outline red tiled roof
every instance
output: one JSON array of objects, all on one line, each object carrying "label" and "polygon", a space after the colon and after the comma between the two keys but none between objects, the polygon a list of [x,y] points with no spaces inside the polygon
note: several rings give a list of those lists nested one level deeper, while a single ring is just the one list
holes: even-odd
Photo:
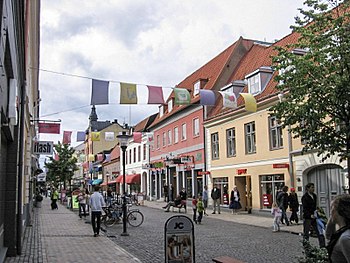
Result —
[{"label": "red tiled roof", "polygon": [[[173,115],[178,112],[184,109],[189,107],[199,101],[199,96],[193,97],[193,87],[194,83],[201,79],[208,80],[203,89],[214,90],[215,86],[220,80],[223,73],[226,69],[230,70],[230,65],[233,71],[233,69],[237,63],[237,58],[234,57],[235,54],[241,54],[247,51],[253,43],[253,41],[245,39],[241,38],[218,55],[200,68],[187,77],[176,86],[179,88],[184,88],[188,89],[191,93],[192,98],[190,105],[174,105],[173,110],[169,113],[165,113],[160,119],[159,113],[150,128],[151,127]],[[167,101],[171,98],[174,98],[174,93],[172,92],[169,97]],[[241,58],[239,56],[238,60]]]},{"label": "red tiled roof", "polygon": [[117,144],[112,150],[110,154],[111,160],[112,161],[119,158],[120,156],[120,148]]},{"label": "red tiled roof", "polygon": [[[285,46],[294,43],[298,42],[299,34],[294,32],[287,36],[270,46],[264,46],[258,43],[254,44],[254,46],[250,49],[246,55],[241,61],[231,76],[227,84],[229,84],[237,80],[244,80],[245,76],[253,72],[261,67],[268,67],[272,66],[272,56],[276,55],[277,51],[273,47],[280,46]],[[257,101],[263,100],[269,97],[277,92],[276,85],[277,84],[274,80],[274,76],[278,73],[274,71],[273,76],[266,86],[264,90],[260,94],[255,97]],[[216,102],[216,106],[212,109],[208,115],[208,120],[227,113],[233,112],[237,109],[223,108],[222,105],[222,98],[220,95]],[[237,101],[238,109],[240,109],[245,104],[243,99],[240,95]],[[245,86],[242,92],[248,92],[248,88],[249,87]]]}]

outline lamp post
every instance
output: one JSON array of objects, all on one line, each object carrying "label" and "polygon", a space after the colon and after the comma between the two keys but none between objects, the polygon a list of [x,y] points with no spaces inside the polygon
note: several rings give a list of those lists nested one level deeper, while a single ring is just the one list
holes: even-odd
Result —
[{"label": "lamp post", "polygon": [[122,148],[123,166],[123,202],[122,206],[123,216],[123,231],[121,234],[121,236],[128,236],[126,224],[127,222],[127,216],[126,193],[126,177],[125,179],[126,173],[126,150],[128,142],[129,136],[129,134],[128,136],[124,130],[122,133],[123,134],[118,135],[117,137],[119,141],[120,145],[121,150]]}]

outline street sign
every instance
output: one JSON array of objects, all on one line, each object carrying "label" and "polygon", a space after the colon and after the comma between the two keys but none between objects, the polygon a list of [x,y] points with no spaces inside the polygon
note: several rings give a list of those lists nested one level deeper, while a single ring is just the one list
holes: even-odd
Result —
[{"label": "street sign", "polygon": [[194,234],[194,226],[192,220],[186,216],[181,215],[177,215],[170,218],[166,221],[165,226],[164,246],[165,250],[165,263],[177,262],[195,263]]}]

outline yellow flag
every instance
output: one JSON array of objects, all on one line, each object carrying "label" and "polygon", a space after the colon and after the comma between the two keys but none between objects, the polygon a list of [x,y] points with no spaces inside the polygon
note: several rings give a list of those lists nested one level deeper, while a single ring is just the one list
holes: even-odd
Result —
[{"label": "yellow flag", "polygon": [[120,91],[120,104],[137,104],[137,91],[136,84],[124,83],[120,83],[121,90]]},{"label": "yellow flag", "polygon": [[248,93],[240,93],[240,94],[244,99],[245,103],[245,107],[246,111],[252,112],[256,112],[257,110],[257,105],[255,97],[252,94]]},{"label": "yellow flag", "polygon": [[100,132],[91,132],[91,141],[100,141]]}]

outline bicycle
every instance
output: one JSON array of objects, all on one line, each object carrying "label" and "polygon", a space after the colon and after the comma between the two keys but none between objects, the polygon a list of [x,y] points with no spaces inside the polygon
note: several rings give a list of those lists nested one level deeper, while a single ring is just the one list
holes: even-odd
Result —
[{"label": "bicycle", "polygon": [[[106,227],[110,227],[119,222],[122,218],[123,214],[122,205],[114,204],[112,206],[108,207],[104,207],[103,209],[105,213],[102,215],[101,220]],[[129,225],[134,227],[138,227],[139,226],[143,223],[144,219],[144,215],[137,209],[130,209],[128,204],[127,209],[127,214],[126,219]]]}]

